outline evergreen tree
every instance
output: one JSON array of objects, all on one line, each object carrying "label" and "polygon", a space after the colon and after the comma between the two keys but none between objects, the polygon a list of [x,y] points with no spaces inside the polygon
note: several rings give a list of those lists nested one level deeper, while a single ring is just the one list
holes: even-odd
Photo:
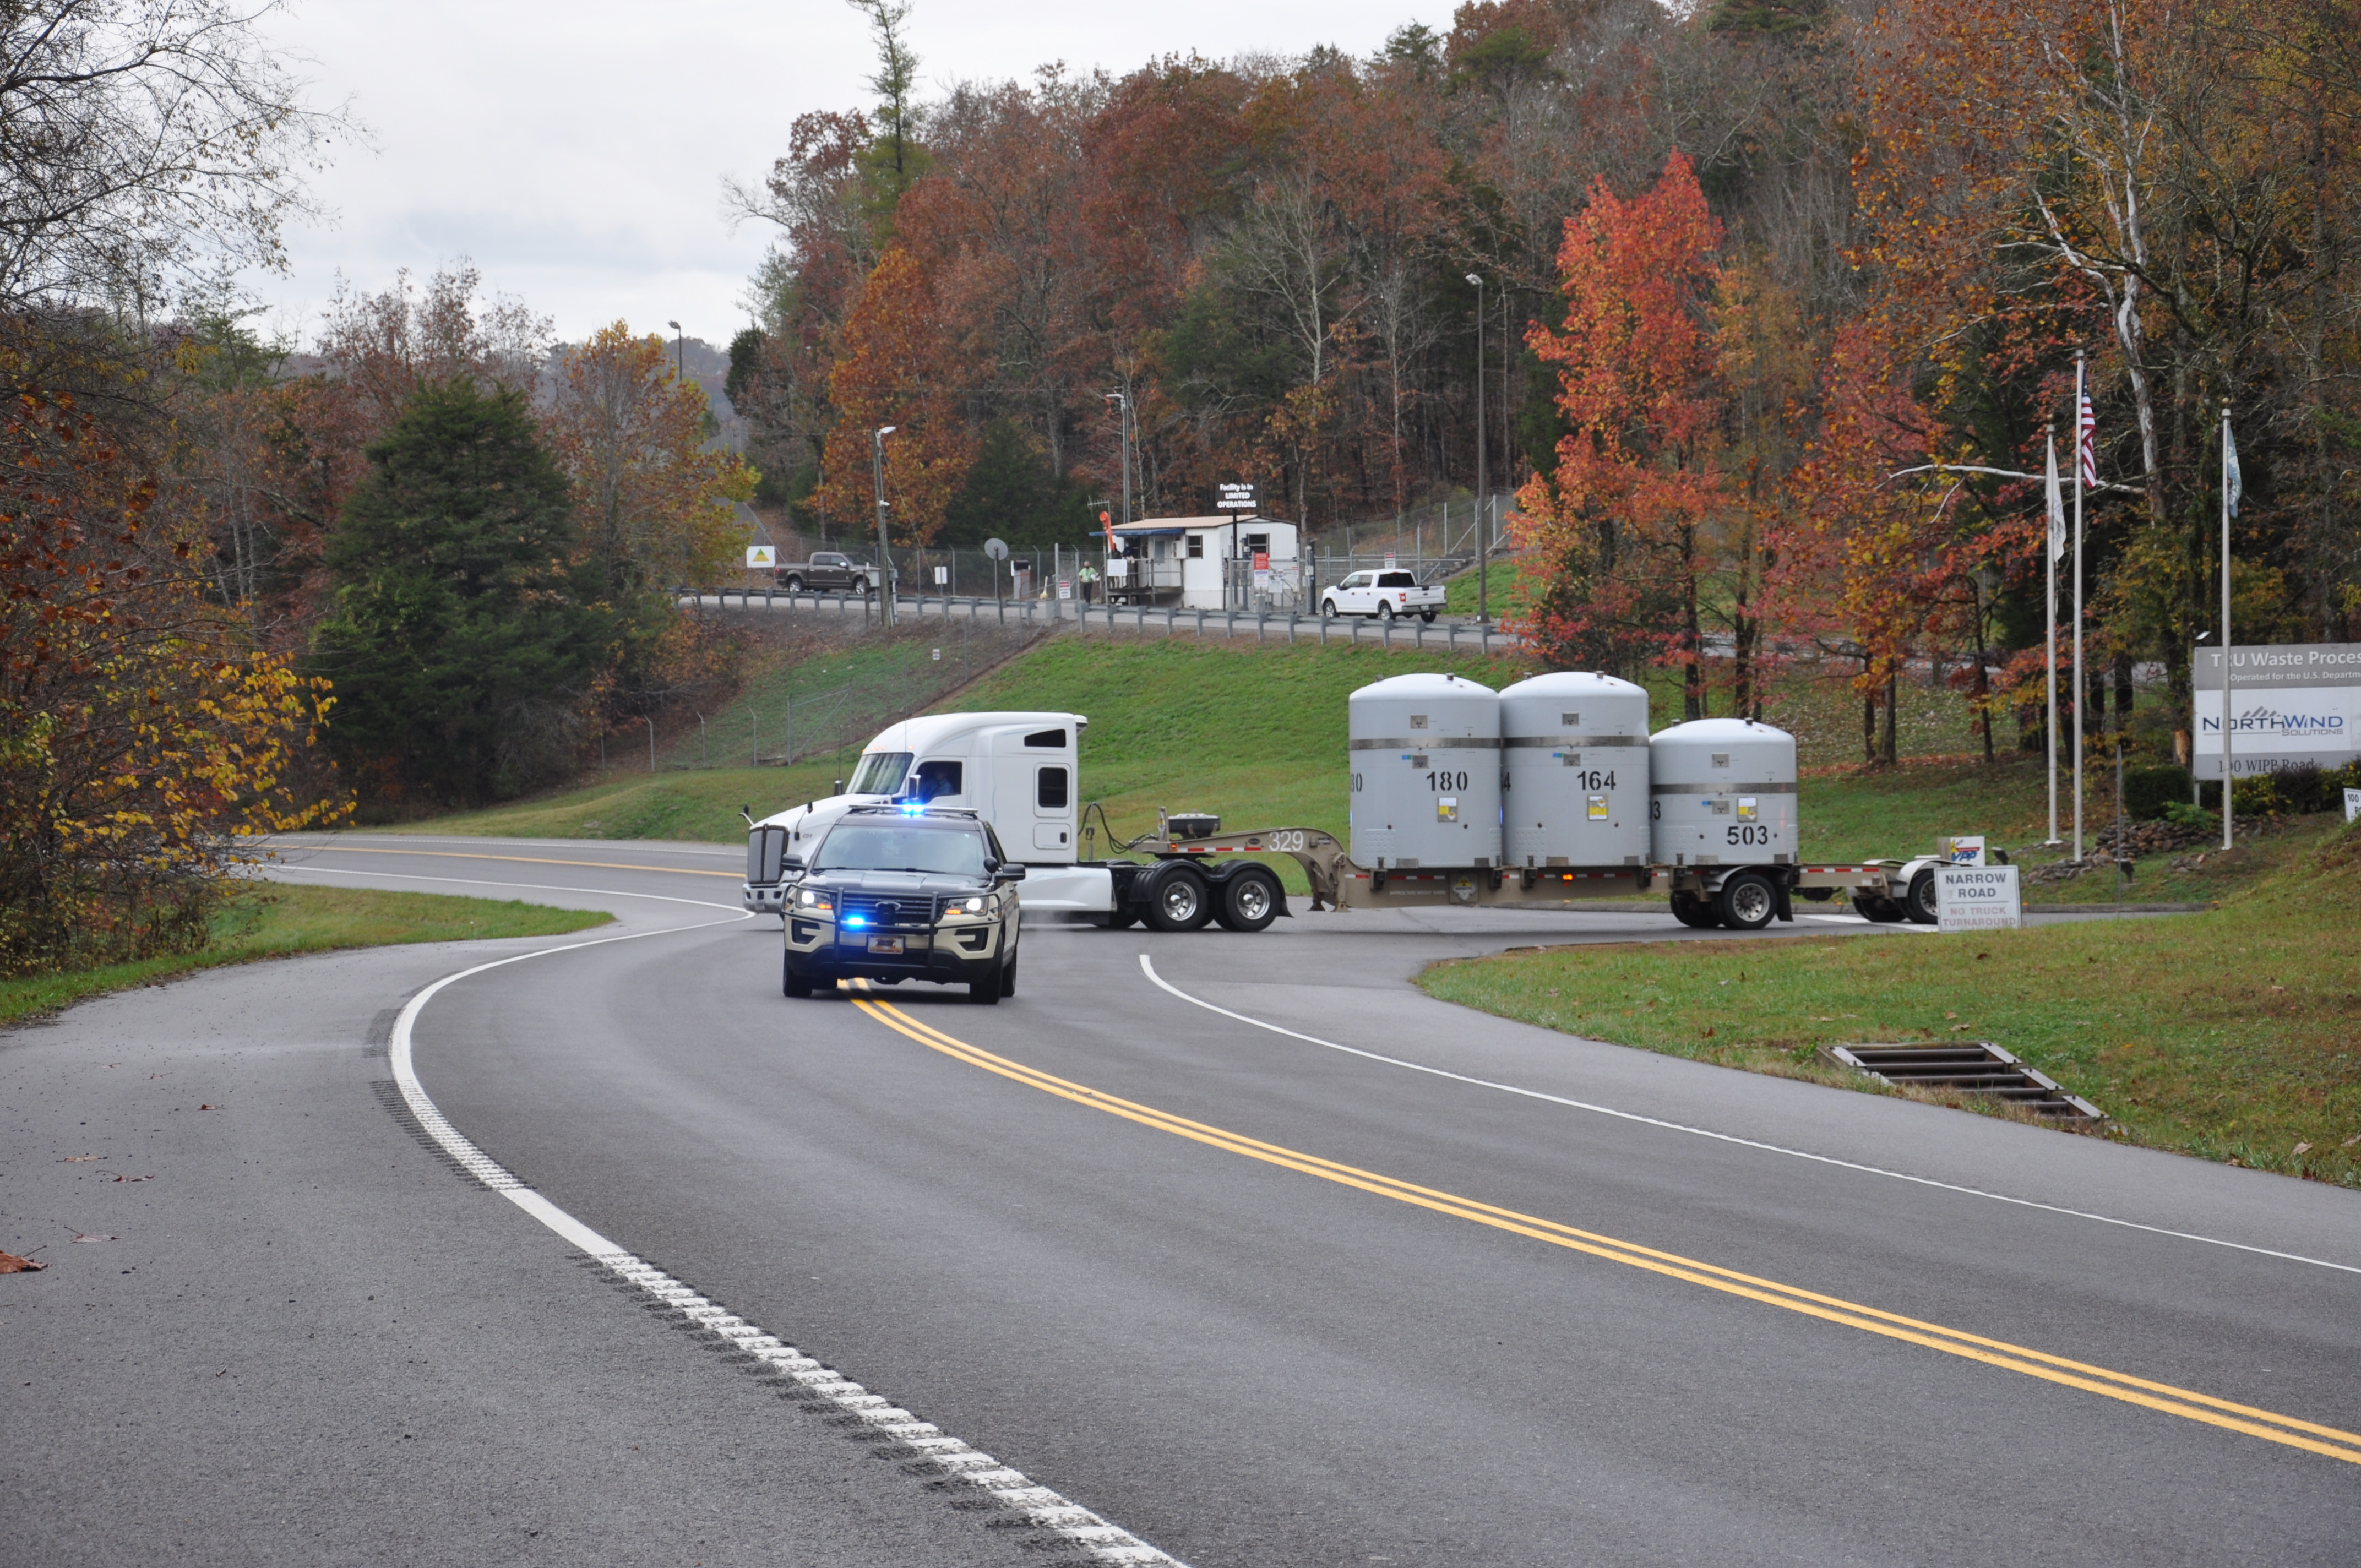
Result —
[{"label": "evergreen tree", "polygon": [[335,683],[335,748],[380,795],[413,790],[451,804],[509,796],[563,776],[579,751],[617,625],[577,556],[567,483],[539,438],[522,394],[459,379],[418,390],[384,439],[366,449],[370,471],[350,497],[325,555],[335,591],[334,610],[314,636],[313,668]]}]

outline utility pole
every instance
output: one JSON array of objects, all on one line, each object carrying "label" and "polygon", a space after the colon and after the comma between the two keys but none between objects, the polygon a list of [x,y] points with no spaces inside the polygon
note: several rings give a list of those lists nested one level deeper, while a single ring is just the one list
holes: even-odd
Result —
[{"label": "utility pole", "polygon": [[1104,400],[1117,404],[1119,411],[1119,438],[1122,484],[1120,521],[1126,525],[1133,520],[1131,500],[1132,491],[1132,407],[1127,392],[1117,391],[1104,394]]},{"label": "utility pole", "polygon": [[685,379],[685,335],[680,323],[676,321],[668,321],[667,324],[676,333],[675,376],[676,382]]},{"label": "utility pole", "polygon": [[895,621],[894,586],[888,542],[887,517],[888,502],[883,493],[883,445],[884,438],[899,427],[891,425],[878,428],[873,434],[873,477],[876,509],[879,560],[877,590],[880,601],[882,624],[891,626]]},{"label": "utility pole", "polygon": [[1476,517],[1479,553],[1479,625],[1488,627],[1488,554],[1489,535],[1484,521],[1486,492],[1488,484],[1488,429],[1485,405],[1484,308],[1481,276],[1471,271],[1466,278],[1477,290],[1476,321],[1477,344],[1476,441],[1477,466]]}]

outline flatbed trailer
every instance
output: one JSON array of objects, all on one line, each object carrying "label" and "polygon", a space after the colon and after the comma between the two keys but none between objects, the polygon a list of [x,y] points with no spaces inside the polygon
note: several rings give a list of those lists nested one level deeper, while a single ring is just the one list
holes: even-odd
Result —
[{"label": "flatbed trailer", "polygon": [[[1343,844],[1324,829],[1284,827],[1191,837],[1170,832],[1125,846],[1165,862],[1195,862],[1215,876],[1223,870],[1215,856],[1283,853],[1295,861],[1306,873],[1313,911],[1426,906],[1569,908],[1601,900],[1668,894],[1676,910],[1711,908],[1732,879],[1750,875],[1767,884],[1772,902],[1759,917],[1688,919],[1692,925],[1722,924],[1754,929],[1774,918],[1793,920],[1792,897],[1821,902],[1846,894],[1872,919],[1903,919],[1913,879],[1927,862],[1889,861],[1840,864],[1596,867],[1363,868],[1350,860]],[[1119,880],[1117,897],[1128,905],[1151,868],[1144,866]]]}]

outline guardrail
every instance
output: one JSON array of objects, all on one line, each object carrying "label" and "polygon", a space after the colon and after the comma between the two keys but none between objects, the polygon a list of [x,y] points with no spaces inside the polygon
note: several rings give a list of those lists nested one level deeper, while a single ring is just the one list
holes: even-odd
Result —
[{"label": "guardrail", "polygon": [[[1251,632],[1256,641],[1374,643],[1387,647],[1467,649],[1487,653],[1517,652],[1525,646],[1521,640],[1495,626],[1460,620],[1441,620],[1432,624],[1412,618],[1324,617],[1290,611],[1196,609],[1175,607],[1114,607],[1056,599],[1001,599],[960,596],[898,596],[895,600],[896,615],[1019,626],[1071,625],[1084,634],[1093,629],[1146,635],[1239,638]],[[874,596],[763,588],[675,591],[678,603],[728,608],[733,597],[741,608],[792,610],[800,609],[870,618],[878,612]]]}]

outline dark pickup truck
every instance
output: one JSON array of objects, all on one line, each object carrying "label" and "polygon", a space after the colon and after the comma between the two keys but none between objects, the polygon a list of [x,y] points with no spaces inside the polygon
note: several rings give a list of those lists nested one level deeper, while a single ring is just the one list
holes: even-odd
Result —
[{"label": "dark pickup truck", "polygon": [[791,592],[805,591],[876,593],[881,575],[873,562],[841,553],[816,552],[807,562],[781,565],[773,569],[779,586]]}]

